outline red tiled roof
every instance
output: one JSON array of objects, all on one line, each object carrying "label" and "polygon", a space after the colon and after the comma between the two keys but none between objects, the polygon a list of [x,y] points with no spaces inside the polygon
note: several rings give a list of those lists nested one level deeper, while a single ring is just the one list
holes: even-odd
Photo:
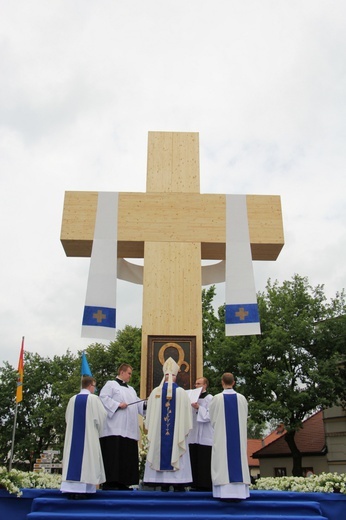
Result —
[{"label": "red tiled roof", "polygon": [[266,446],[277,439],[282,436],[286,433],[286,431],[283,424],[280,424],[275,430],[266,436],[263,440],[263,446]]},{"label": "red tiled roof", "polygon": [[263,447],[263,441],[260,439],[248,439],[247,442],[247,451],[248,463],[249,467],[259,467],[259,460],[252,457],[252,454]]},{"label": "red tiled roof", "polygon": [[[304,454],[312,454],[323,453],[325,446],[325,434],[323,420],[323,415],[322,411],[319,411],[303,422],[303,427],[295,434],[295,441],[300,452]],[[285,431],[284,429],[279,438],[272,440],[274,434],[270,434],[265,440],[265,446],[252,454],[257,458],[283,456],[291,456],[291,452],[284,438]],[[271,442],[268,443],[268,437],[270,437]]]}]

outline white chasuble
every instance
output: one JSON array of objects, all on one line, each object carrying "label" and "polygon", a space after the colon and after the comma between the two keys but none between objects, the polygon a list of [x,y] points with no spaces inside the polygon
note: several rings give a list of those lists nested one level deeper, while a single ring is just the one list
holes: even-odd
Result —
[{"label": "white chasuble", "polygon": [[248,485],[250,484],[250,478],[247,455],[247,422],[248,406],[246,398],[242,395],[230,389],[226,389],[221,393],[214,396],[209,408],[211,423],[214,429],[214,442],[212,450],[212,459],[211,470],[213,485],[221,486],[231,483],[242,483]]},{"label": "white chasuble", "polygon": [[105,476],[103,463],[99,439],[106,417],[106,412],[100,400],[97,396],[93,395],[87,390],[83,390],[77,395],[72,397],[69,402],[66,412],[66,430],[63,457],[63,465],[62,480],[68,482],[78,482],[96,485],[105,482]]},{"label": "white chasuble", "polygon": [[[172,483],[187,482],[191,482],[192,478],[187,439],[188,434],[192,427],[191,404],[187,394],[184,390],[173,383],[174,391],[174,417],[171,416],[172,404],[166,407],[167,400],[164,399],[165,393],[164,391],[168,386],[166,382],[163,386],[162,396],[156,398],[157,388],[152,391],[149,397],[145,425],[148,431],[148,436],[149,446],[144,477],[144,482],[168,482]],[[163,460],[164,450],[162,450],[162,438],[167,432],[172,436],[170,454],[169,469],[160,469],[166,468],[166,464]],[[167,430],[167,421],[172,421],[172,422]],[[166,410],[163,415],[162,410]]]}]

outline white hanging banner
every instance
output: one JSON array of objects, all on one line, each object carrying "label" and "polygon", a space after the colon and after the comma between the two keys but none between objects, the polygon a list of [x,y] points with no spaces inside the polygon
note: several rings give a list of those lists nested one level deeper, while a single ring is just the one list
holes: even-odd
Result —
[{"label": "white hanging banner", "polygon": [[[118,279],[141,285],[143,285],[143,266],[128,261],[122,258],[118,258],[117,273]],[[211,265],[201,265],[202,273],[202,286],[225,282],[225,261],[223,260]]]},{"label": "white hanging banner", "polygon": [[225,312],[226,332],[226,336],[251,335],[261,334],[257,301],[254,278],[248,224],[246,195],[226,195],[226,308]]},{"label": "white hanging banner", "polygon": [[115,338],[116,320],[116,296],[117,274],[117,231],[118,209],[118,193],[114,192],[99,192],[94,235],[90,264],[88,282],[82,325],[82,337],[99,338],[112,340]]}]

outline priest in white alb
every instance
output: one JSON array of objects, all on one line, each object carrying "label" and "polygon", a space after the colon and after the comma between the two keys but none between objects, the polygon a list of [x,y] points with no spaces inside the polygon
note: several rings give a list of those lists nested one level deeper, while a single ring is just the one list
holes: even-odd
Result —
[{"label": "priest in white alb", "polygon": [[211,471],[213,487],[213,496],[216,498],[238,500],[245,499],[250,496],[249,492],[250,478],[247,455],[247,427],[248,405],[246,398],[233,389],[235,382],[233,374],[229,373],[224,373],[221,380],[223,392],[214,396],[209,407],[209,412],[211,423],[214,429],[214,443],[212,449]]},{"label": "priest in white alb", "polygon": [[82,376],[82,391],[70,399],[66,411],[66,429],[63,456],[63,465],[61,491],[68,494],[67,498],[81,498],[96,492],[96,486],[106,481],[99,439],[107,414],[98,396],[94,395],[96,383],[94,378],[90,376]]},{"label": "priest in white alb", "polygon": [[143,480],[145,484],[160,484],[162,490],[167,490],[171,484],[175,491],[183,491],[185,486],[191,483],[192,477],[187,437],[192,427],[191,403],[186,391],[175,383],[179,367],[172,358],[168,358],[164,364],[163,369],[164,376],[160,385],[153,390],[149,396],[145,424],[148,434],[149,446]]}]

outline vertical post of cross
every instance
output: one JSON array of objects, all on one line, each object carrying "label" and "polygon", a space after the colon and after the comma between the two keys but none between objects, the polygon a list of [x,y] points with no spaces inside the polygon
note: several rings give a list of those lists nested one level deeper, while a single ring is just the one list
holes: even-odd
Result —
[{"label": "vertical post of cross", "polygon": [[[174,241],[167,235],[167,241],[154,242],[145,240],[144,247],[143,305],[142,338],[141,395],[145,395],[148,357],[147,352],[149,335],[183,335],[196,337],[196,374],[202,374],[203,361],[201,291],[201,241],[195,242],[192,234],[189,241],[182,242]],[[171,193],[200,193],[199,157],[199,142],[198,133],[150,132],[148,142],[147,193]],[[181,201],[171,197],[166,203],[172,205],[169,211],[179,213]],[[183,203],[188,204],[187,198]],[[161,215],[157,215],[159,221]]]}]

